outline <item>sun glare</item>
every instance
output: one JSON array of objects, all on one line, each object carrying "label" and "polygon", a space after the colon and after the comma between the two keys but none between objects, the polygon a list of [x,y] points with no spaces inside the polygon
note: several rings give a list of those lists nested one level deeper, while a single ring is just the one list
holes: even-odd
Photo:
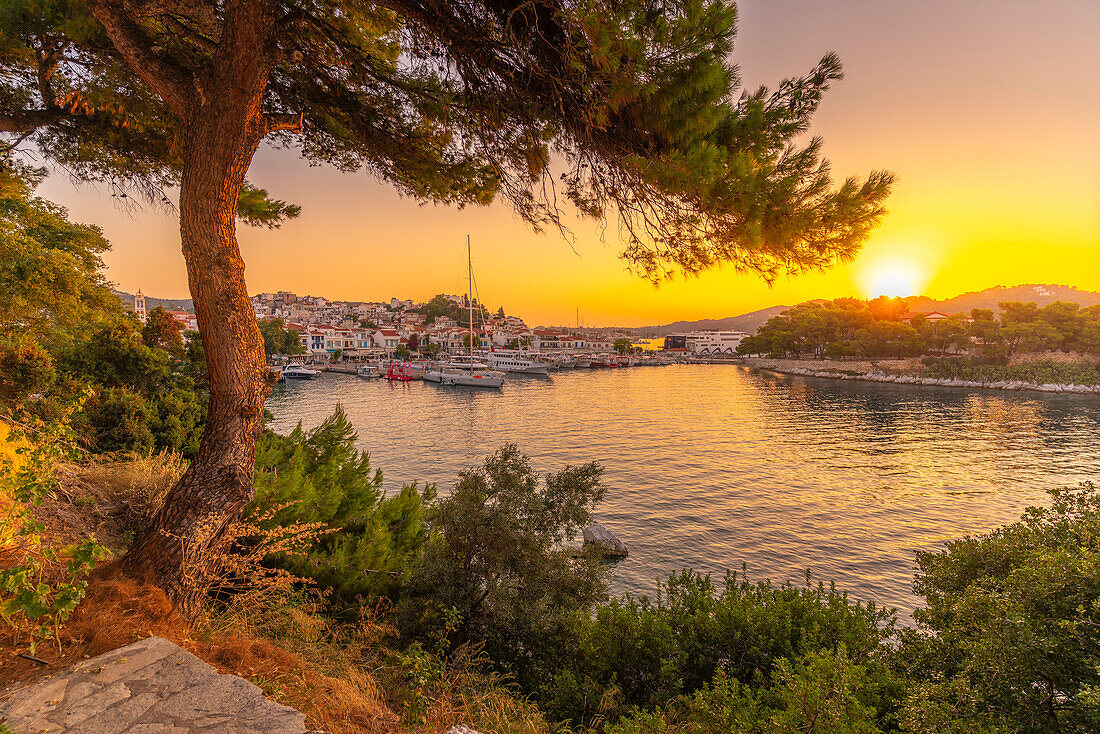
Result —
[{"label": "sun glare", "polygon": [[908,259],[892,258],[871,262],[862,270],[861,287],[865,297],[872,298],[883,295],[891,297],[918,295],[927,283],[927,275],[923,266]]}]

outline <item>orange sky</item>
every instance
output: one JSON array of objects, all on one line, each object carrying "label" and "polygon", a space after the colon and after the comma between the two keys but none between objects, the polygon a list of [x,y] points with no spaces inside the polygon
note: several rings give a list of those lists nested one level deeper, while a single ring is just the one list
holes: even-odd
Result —
[{"label": "orange sky", "polygon": [[[576,308],[588,324],[640,325],[729,315],[810,298],[921,292],[938,298],[996,285],[1059,283],[1100,291],[1100,89],[1094,79],[1100,56],[1094,33],[1100,26],[1100,4],[1092,0],[966,0],[877,0],[742,0],[740,32],[735,56],[750,87],[806,71],[828,49],[840,53],[847,75],[826,97],[815,123],[837,175],[863,175],[873,168],[891,168],[899,177],[887,219],[854,264],[768,286],[751,277],[722,270],[655,288],[625,272],[611,227],[603,243],[594,224],[578,224],[576,252],[556,234],[534,235],[503,206],[459,211],[403,199],[365,174],[347,175],[306,165],[291,152],[260,151],[249,177],[278,197],[302,204],[303,216],[277,231],[240,228],[250,293],[282,289],[346,299],[426,298],[438,292],[461,293],[465,274],[465,235],[473,237],[476,276],[483,299],[540,324],[574,323]],[[121,213],[106,192],[54,178],[39,193],[68,207],[76,220],[102,225],[114,248],[106,260],[110,278],[123,289],[164,297],[186,297],[187,289],[175,218],[164,212]]]}]

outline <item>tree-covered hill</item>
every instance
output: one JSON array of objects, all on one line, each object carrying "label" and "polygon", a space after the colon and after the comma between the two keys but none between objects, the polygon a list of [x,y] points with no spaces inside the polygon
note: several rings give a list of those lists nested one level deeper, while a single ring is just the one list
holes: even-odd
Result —
[{"label": "tree-covered hill", "polygon": [[1082,290],[1071,286],[1050,284],[1027,284],[1014,286],[998,286],[979,291],[967,292],[954,297],[942,300],[936,300],[923,295],[906,298],[911,310],[919,312],[938,311],[950,314],[970,311],[975,308],[998,310],[1000,302],[1034,302],[1041,307],[1060,301],[1065,302],[1076,303],[1082,307],[1100,304],[1100,293]]},{"label": "tree-covered hill", "polygon": [[[194,306],[191,299],[171,299],[157,298],[146,295],[145,298],[147,310],[151,310],[156,307],[160,306],[167,310],[181,310],[194,313]],[[134,294],[117,290],[113,290],[114,295],[118,296],[122,302],[124,307],[128,309],[133,307],[134,299]]]}]

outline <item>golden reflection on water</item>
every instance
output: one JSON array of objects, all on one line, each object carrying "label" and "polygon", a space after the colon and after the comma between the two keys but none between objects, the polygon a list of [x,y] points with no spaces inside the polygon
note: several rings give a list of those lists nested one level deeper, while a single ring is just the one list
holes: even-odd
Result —
[{"label": "golden reflection on water", "polygon": [[598,517],[631,545],[631,556],[616,567],[616,591],[652,593],[655,579],[685,567],[718,573],[746,562],[751,577],[800,580],[809,567],[819,579],[834,579],[854,596],[910,609],[920,601],[910,593],[914,551],[940,548],[945,540],[985,531],[1016,518],[1026,505],[1045,501],[1044,489],[1076,484],[1095,475],[1100,467],[1100,403],[1095,397],[975,391],[796,378],[726,366],[699,365],[556,373],[550,378],[509,378],[501,393],[450,390],[423,383],[397,385],[329,374],[315,381],[280,385],[269,401],[276,430],[289,431],[300,418],[307,427],[318,424],[341,401],[391,492],[414,480],[438,482],[444,492],[462,470],[507,441],[516,442],[542,471],[594,459],[605,465],[608,495]]}]

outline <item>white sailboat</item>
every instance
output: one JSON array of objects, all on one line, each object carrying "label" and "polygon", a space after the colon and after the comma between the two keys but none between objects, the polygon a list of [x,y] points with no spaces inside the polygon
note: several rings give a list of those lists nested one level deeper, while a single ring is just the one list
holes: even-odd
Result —
[{"label": "white sailboat", "polygon": [[464,366],[460,363],[447,367],[440,368],[439,377],[439,384],[446,386],[462,386],[501,389],[504,376],[502,372],[484,369],[484,366],[474,361],[473,308],[473,299],[472,259],[469,235],[467,239],[468,253],[468,265],[469,293],[467,300],[469,307],[468,337],[469,347],[468,363]]}]

